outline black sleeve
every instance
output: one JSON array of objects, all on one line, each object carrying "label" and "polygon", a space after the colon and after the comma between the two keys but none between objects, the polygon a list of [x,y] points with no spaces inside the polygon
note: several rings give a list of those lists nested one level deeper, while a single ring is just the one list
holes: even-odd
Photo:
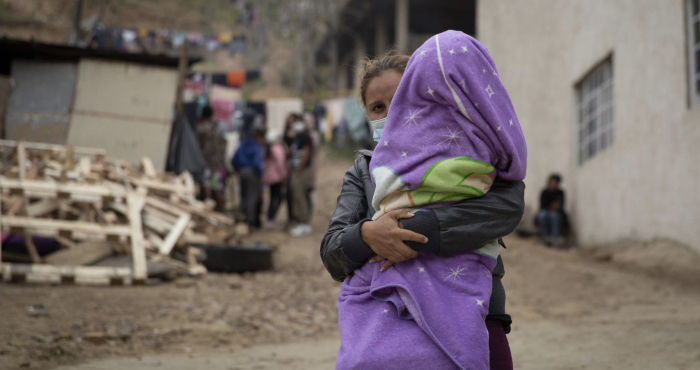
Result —
[{"label": "black sleeve", "polygon": [[519,223],[524,211],[524,192],[525,186],[522,181],[513,182],[501,180],[497,180],[486,195],[478,198],[469,199],[455,204],[426,211],[417,212],[413,218],[402,220],[402,227],[426,236],[430,241],[426,244],[411,242],[405,243],[415,250],[427,250],[442,255],[453,255],[472,251],[481,247],[491,240],[498,239],[511,233]]},{"label": "black sleeve", "polygon": [[546,192],[546,190],[542,190],[540,196],[540,209],[545,209],[547,208],[545,196]]},{"label": "black sleeve", "polygon": [[342,281],[354,271],[362,266],[374,253],[368,245],[363,241],[360,230],[363,223],[369,220],[365,218],[368,208],[362,180],[357,174],[356,168],[352,167],[345,175],[341,191],[338,197],[336,207],[320,247],[320,254],[325,267],[335,280]]},{"label": "black sleeve", "polygon": [[565,194],[563,190],[560,190],[561,204],[561,210],[564,210],[565,200]]},{"label": "black sleeve", "polygon": [[299,147],[300,149],[308,146],[311,147],[313,147],[313,142],[310,135],[303,133],[304,134],[300,134],[299,141]]}]

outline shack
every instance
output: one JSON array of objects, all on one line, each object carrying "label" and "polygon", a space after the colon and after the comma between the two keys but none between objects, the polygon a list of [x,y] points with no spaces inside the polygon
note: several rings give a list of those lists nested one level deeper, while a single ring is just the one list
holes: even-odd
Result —
[{"label": "shack", "polygon": [[[143,156],[151,158],[156,169],[164,171],[172,125],[178,78],[178,57],[93,49],[2,38],[0,42],[0,76],[5,77],[5,90],[9,90],[9,94],[0,94],[0,125],[3,139],[104,148],[108,155],[135,163]],[[189,59],[189,66],[199,60]]]}]

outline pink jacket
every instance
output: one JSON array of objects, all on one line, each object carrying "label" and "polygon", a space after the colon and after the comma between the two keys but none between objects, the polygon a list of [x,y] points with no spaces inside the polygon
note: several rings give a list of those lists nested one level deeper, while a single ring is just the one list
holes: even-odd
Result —
[{"label": "pink jacket", "polygon": [[270,157],[265,158],[264,166],[263,181],[265,185],[270,185],[286,181],[287,175],[286,158],[285,151],[281,144],[272,144],[270,148],[271,153]]}]

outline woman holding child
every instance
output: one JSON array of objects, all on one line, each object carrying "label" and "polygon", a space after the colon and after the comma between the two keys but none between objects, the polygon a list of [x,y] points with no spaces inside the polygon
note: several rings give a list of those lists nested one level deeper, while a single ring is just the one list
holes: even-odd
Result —
[{"label": "woman holding child", "polygon": [[409,58],[391,53],[366,62],[361,75],[361,99],[375,130],[376,152],[363,151],[353,167],[346,173],[337,206],[321,246],[321,254],[324,264],[335,280],[343,281],[338,303],[341,340],[336,369],[457,369],[513,369],[507,337],[511,321],[505,310],[505,293],[501,280],[504,270],[498,251],[500,238],[512,232],[522,217],[526,152],[524,139],[511,103],[486,48],[474,39],[460,32],[449,31],[432,37]]}]

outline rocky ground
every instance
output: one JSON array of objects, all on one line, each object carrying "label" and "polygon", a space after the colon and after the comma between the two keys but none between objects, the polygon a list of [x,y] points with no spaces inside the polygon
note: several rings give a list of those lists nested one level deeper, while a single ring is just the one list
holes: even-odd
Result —
[{"label": "rocky ground", "polygon": [[[344,171],[350,166],[350,161],[323,156],[320,160],[318,190],[315,195],[314,234],[304,238],[291,238],[280,232],[264,232],[250,238],[276,244],[275,271],[242,275],[209,275],[200,279],[183,278],[169,283],[137,287],[111,287],[0,285],[0,369],[157,369],[332,369],[338,345],[335,303],[339,285],[331,280],[318,258],[319,241],[333,209]],[[508,309],[515,319],[513,332],[509,335],[517,369],[696,369],[700,359],[700,268],[700,256],[668,242],[623,245],[595,250],[560,251],[543,248],[533,240],[511,237],[504,255],[507,272],[504,282],[508,293]]]}]

